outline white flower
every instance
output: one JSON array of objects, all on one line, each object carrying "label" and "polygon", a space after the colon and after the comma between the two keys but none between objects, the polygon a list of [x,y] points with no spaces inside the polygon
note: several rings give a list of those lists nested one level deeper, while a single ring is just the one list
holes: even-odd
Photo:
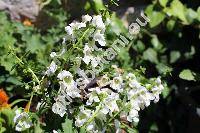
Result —
[{"label": "white flower", "polygon": [[42,104],[42,102],[38,102],[36,108],[36,109],[38,112]]},{"label": "white flower", "polygon": [[83,17],[82,15],[82,20],[85,24],[85,22],[90,22],[92,19],[92,17],[88,15],[84,15]]},{"label": "white flower", "polygon": [[133,122],[138,122],[140,120],[138,118],[139,114],[138,116],[138,111],[134,109],[131,109],[128,116],[127,115],[127,120],[130,122],[135,121]]},{"label": "white flower", "polygon": [[102,110],[101,108],[101,112],[104,114],[105,114],[109,113],[112,114],[112,112],[117,111],[119,111],[118,105],[117,105],[116,101],[119,100],[119,94],[117,93],[113,93],[113,92],[109,95],[108,96],[108,97],[104,99],[103,104],[104,102],[104,106]]},{"label": "white flower", "polygon": [[137,94],[138,93],[137,90],[133,89],[132,89],[128,91],[127,96],[128,96],[128,100],[129,100],[135,97]]},{"label": "white flower", "polygon": [[86,103],[86,105],[92,105],[93,102],[100,102],[98,95],[97,96],[96,92],[92,92],[87,95],[89,98]]},{"label": "white flower", "polygon": [[58,133],[58,131],[54,130],[53,129],[53,133]]},{"label": "white flower", "polygon": [[45,75],[49,76],[50,75],[54,73],[55,73],[56,69],[57,71],[57,66],[55,62],[53,61],[52,61],[49,67],[48,68],[48,69],[45,73]]},{"label": "white flower", "polygon": [[164,88],[165,87],[161,84],[158,86],[156,86],[152,88],[153,95],[154,97],[154,101],[155,103],[159,101],[159,96]]},{"label": "white flower", "polygon": [[70,24],[69,24],[73,30],[75,30],[86,27],[86,24],[81,22],[74,22]]},{"label": "white flower", "polygon": [[92,54],[93,49],[91,48],[86,44],[84,47],[83,54],[84,52],[84,56],[83,61],[88,65],[93,57]]},{"label": "white flower", "polygon": [[23,112],[21,111],[23,110],[17,109],[15,112],[16,115],[15,116],[13,120],[16,125],[15,128],[16,131],[23,131],[31,127],[32,125],[32,123],[28,114],[29,113]]},{"label": "white flower", "polygon": [[150,105],[150,101],[154,99],[153,95],[151,93],[147,91],[145,87],[144,86],[144,90],[140,93],[139,98],[141,102],[140,103],[140,108],[143,109],[146,107],[148,107]]},{"label": "white flower", "polygon": [[56,52],[51,52],[50,57],[53,58],[57,56]]},{"label": "white flower", "polygon": [[97,81],[97,84],[101,87],[108,85],[110,82],[109,81],[109,77],[107,75],[103,75],[105,76],[102,76],[100,80]]},{"label": "white flower", "polygon": [[66,25],[65,30],[67,33],[67,34],[71,36],[73,34],[73,30],[72,27],[68,26],[67,27]]},{"label": "white flower", "polygon": [[123,81],[121,76],[117,77],[114,77],[112,81],[111,82],[110,87],[113,88],[113,89],[119,91],[117,92],[121,92],[122,91],[122,87]]},{"label": "white flower", "polygon": [[61,50],[60,54],[58,54],[55,52],[51,52],[50,57],[52,58],[60,56],[62,56],[65,52],[66,51],[65,48],[62,48],[62,52]]},{"label": "white flower", "polygon": [[133,73],[132,73],[128,73],[127,77],[126,75],[126,79],[132,80],[137,78],[136,77]]},{"label": "white flower", "polygon": [[139,121],[139,117],[138,119],[139,115],[138,116],[139,106],[138,105],[139,101],[137,100],[131,100],[131,108],[128,114],[127,119],[129,122],[133,122],[131,121],[138,122]]},{"label": "white flower", "polygon": [[130,101],[131,105],[131,108],[139,111],[140,109],[140,103],[141,103],[140,99],[136,98],[135,99],[131,99]]},{"label": "white flower", "polygon": [[159,85],[161,85],[161,80],[159,76],[156,80],[156,83]]},{"label": "white flower", "polygon": [[93,16],[92,22],[93,26],[94,26],[103,31],[105,30],[105,24],[104,24],[101,16],[99,15],[95,16]]},{"label": "white flower", "polygon": [[61,80],[65,80],[64,79],[67,78],[66,80],[69,80],[69,83],[73,78],[73,77],[71,73],[68,71],[64,70],[60,72],[57,77],[58,78]]},{"label": "white flower", "polygon": [[93,112],[91,110],[83,108],[85,107],[83,106],[81,106],[80,109],[80,111],[77,117],[75,122],[75,126],[79,127],[83,126],[84,123],[91,117]]},{"label": "white flower", "polygon": [[65,100],[65,97],[61,95],[60,95],[56,98],[56,102],[55,102],[52,107],[52,111],[56,114],[58,114],[62,117],[65,115],[66,111],[66,107],[69,103],[68,104]]},{"label": "white flower", "polygon": [[105,46],[106,44],[105,38],[103,33],[102,35],[99,31],[95,33],[94,36],[94,40],[98,42],[101,46]]},{"label": "white flower", "polygon": [[60,90],[61,94],[63,94],[68,100],[72,101],[71,98],[81,97],[80,93],[79,95],[80,91],[79,89],[78,89],[76,84],[75,81],[72,81],[72,83],[66,83],[65,81],[61,81],[60,83],[59,81],[60,86]]},{"label": "white flower", "polygon": [[88,125],[86,130],[88,131],[92,131],[94,129],[94,125],[92,124],[90,124]]},{"label": "white flower", "polygon": [[136,80],[134,79],[129,81],[129,85],[132,89],[133,88],[137,89],[141,87],[140,83]]},{"label": "white flower", "polygon": [[94,49],[90,47],[86,44],[84,47],[83,54],[84,52],[84,57],[82,59],[87,65],[91,62],[92,67],[94,67],[94,68],[99,64],[100,58],[98,57],[94,57],[92,54],[92,52]]}]

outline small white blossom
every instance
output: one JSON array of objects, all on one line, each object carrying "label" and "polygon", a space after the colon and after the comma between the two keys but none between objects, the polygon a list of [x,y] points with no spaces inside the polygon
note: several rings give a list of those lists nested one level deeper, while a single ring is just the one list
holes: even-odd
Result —
[{"label": "small white blossom", "polygon": [[21,109],[17,109],[15,112],[15,115],[14,120],[13,120],[16,125],[15,128],[16,131],[23,131],[29,128],[33,125],[27,112],[22,112],[22,110]]},{"label": "small white blossom", "polygon": [[60,53],[60,54],[55,53],[57,52],[51,52],[50,57],[52,58],[60,56],[62,56],[65,52],[66,51],[64,47],[61,52]]},{"label": "small white blossom", "polygon": [[73,30],[72,27],[68,26],[66,26],[65,28],[65,32],[66,31],[68,35],[72,35],[73,34]]},{"label": "small white blossom", "polygon": [[81,22],[74,22],[70,24],[69,24],[73,30],[78,30],[78,29],[86,27],[86,24]]},{"label": "small white blossom", "polygon": [[98,95],[97,96],[96,92],[92,92],[90,93],[86,96],[90,98],[87,100],[86,105],[92,105],[93,102],[100,102]]},{"label": "small white blossom", "polygon": [[83,108],[85,107],[83,106],[81,106],[80,109],[80,111],[76,119],[75,124],[78,128],[79,127],[83,126],[84,123],[88,121],[87,120],[91,117],[93,112],[91,110]]},{"label": "small white blossom", "polygon": [[53,129],[53,133],[58,133],[58,131],[54,130]]},{"label": "small white blossom", "polygon": [[84,52],[84,57],[82,59],[87,65],[91,62],[92,67],[94,67],[94,68],[99,64],[100,58],[96,57],[95,58],[92,54],[92,52],[94,49],[90,47],[86,44],[84,47],[83,54]]},{"label": "small white blossom", "polygon": [[59,95],[55,100],[57,101],[53,104],[52,109],[52,110],[55,114],[59,114],[62,118],[65,114],[66,112],[66,107],[69,103],[68,104],[65,100],[65,97],[61,95]]},{"label": "small white blossom", "polygon": [[64,80],[65,78],[69,79],[70,82],[73,78],[72,74],[68,71],[64,70],[60,72],[57,77],[58,78],[61,80]]},{"label": "small white blossom", "polygon": [[137,89],[141,87],[140,83],[136,80],[134,79],[129,81],[129,85],[132,89],[133,88]]},{"label": "small white blossom", "polygon": [[73,81],[71,82],[73,83],[66,83],[65,81],[61,81],[60,83],[59,81],[60,86],[60,90],[61,94],[63,94],[68,100],[72,101],[69,97],[73,98],[80,97],[80,91],[77,87],[76,83]]},{"label": "small white blossom", "polygon": [[56,52],[51,52],[50,57],[53,58],[57,56]]},{"label": "small white blossom", "polygon": [[117,77],[114,77],[112,81],[111,82],[110,87],[113,88],[113,89],[118,91],[119,92],[123,91],[122,90],[122,88],[123,80],[121,76]]},{"label": "small white blossom", "polygon": [[98,42],[101,46],[105,46],[106,44],[105,38],[103,33],[102,35],[99,31],[95,33],[94,36],[94,40]]},{"label": "small white blossom", "polygon": [[127,115],[127,120],[130,122],[135,121],[133,122],[138,122],[139,121],[138,116],[139,118],[138,111],[134,109],[131,109],[128,116]]},{"label": "small white blossom", "polygon": [[104,24],[101,16],[99,15],[95,16],[93,16],[92,22],[93,26],[94,26],[103,31],[105,30],[105,24]]},{"label": "small white blossom", "polygon": [[108,85],[110,83],[109,78],[107,75],[103,75],[105,76],[102,76],[100,80],[97,81],[97,84],[101,87]]},{"label": "small white blossom", "polygon": [[49,76],[50,75],[54,73],[55,73],[56,69],[57,71],[57,66],[55,62],[53,61],[52,61],[49,67],[48,68],[48,69],[45,73],[45,75]]},{"label": "small white blossom", "polygon": [[89,15],[85,15],[83,17],[82,15],[82,20],[85,24],[85,22],[90,22],[92,19],[93,18]]},{"label": "small white blossom", "polygon": [[119,111],[119,108],[116,101],[119,100],[119,94],[117,93],[113,93],[113,92],[109,95],[108,96],[108,97],[104,99],[103,104],[104,102],[104,106],[101,110],[101,112],[105,114],[109,113],[112,114],[112,112],[117,111]]}]

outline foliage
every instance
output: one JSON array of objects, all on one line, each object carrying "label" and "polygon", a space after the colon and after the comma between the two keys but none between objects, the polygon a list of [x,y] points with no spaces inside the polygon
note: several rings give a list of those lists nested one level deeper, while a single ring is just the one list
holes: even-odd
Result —
[{"label": "foliage", "polygon": [[[185,128],[180,129],[177,124],[181,118],[186,116],[182,112],[174,116],[170,113],[179,110],[173,106],[174,102],[184,101],[184,106],[191,106],[195,111],[198,106],[197,98],[190,96],[199,91],[197,90],[200,77],[200,72],[198,66],[200,65],[199,58],[200,48],[199,44],[200,34],[199,30],[200,26],[200,7],[196,7],[190,6],[192,2],[188,2],[177,0],[155,0],[146,7],[144,12],[151,21],[145,27],[141,27],[140,31],[129,43],[127,47],[121,48],[115,59],[108,65],[104,65],[105,71],[98,76],[102,75],[111,70],[109,65],[116,64],[126,71],[131,71],[139,77],[142,77],[141,83],[146,84],[150,78],[160,75],[164,82],[165,89],[162,92],[161,100],[157,105],[153,104],[148,108],[140,112],[140,120],[138,124],[133,122],[128,124],[120,121],[120,128],[129,132],[145,131],[152,132],[156,132],[163,129],[159,122],[161,117],[166,118],[164,123],[172,131],[184,131]],[[45,71],[51,59],[48,57],[53,50],[58,54],[63,47],[62,42],[62,38],[67,36],[64,29],[72,20],[68,19],[72,13],[70,11],[66,14],[62,7],[65,2],[61,0],[55,1],[47,1],[47,3],[41,12],[41,22],[34,23],[30,26],[23,25],[23,22],[12,22],[4,12],[0,12],[0,57],[0,86],[6,90],[10,97],[10,102],[17,102],[10,108],[0,110],[0,132],[14,131],[16,124],[12,122],[16,115],[15,111],[22,106],[25,112],[28,107],[28,112],[34,126],[24,132],[51,132],[56,129],[58,133],[86,132],[86,127],[75,128],[75,118],[69,114],[62,118],[52,112],[51,108],[56,99],[52,98],[57,96],[59,88],[59,83],[55,75],[51,77],[44,77]],[[101,14],[105,22],[109,17],[112,23],[108,26],[105,34],[106,42],[110,47],[112,43],[122,35],[128,38],[129,34],[127,28],[123,25],[123,21],[112,11],[113,6],[120,6],[120,2],[116,0],[112,0],[105,3],[101,0],[86,0],[84,6],[84,14]],[[74,51],[69,51],[61,57],[57,60],[53,59],[57,64],[58,60],[63,64],[59,67],[59,70],[71,68],[69,72],[75,73],[74,62],[77,56],[84,55],[79,49],[83,50],[83,44],[85,40],[80,39],[78,47],[74,47]],[[117,125],[115,120],[111,118],[112,122],[107,125],[107,132],[113,132]],[[94,120],[98,128],[104,127],[105,122],[97,117]],[[75,107],[77,115],[80,109],[78,108],[81,103],[78,99]],[[41,105],[39,111],[36,111],[36,107],[39,101]],[[80,29],[78,35],[85,34]],[[93,67],[83,65],[84,69]],[[51,86],[47,87],[50,83],[47,81],[51,81]],[[71,49],[67,44],[66,49]],[[45,96],[48,92],[49,97]],[[188,98],[184,98],[186,94]],[[95,108],[93,106],[88,109]],[[148,120],[148,124],[144,124]],[[79,10],[77,5],[77,12]],[[36,91],[39,89],[43,91]],[[187,120],[180,120],[184,122]],[[122,105],[122,103],[117,104]]]}]

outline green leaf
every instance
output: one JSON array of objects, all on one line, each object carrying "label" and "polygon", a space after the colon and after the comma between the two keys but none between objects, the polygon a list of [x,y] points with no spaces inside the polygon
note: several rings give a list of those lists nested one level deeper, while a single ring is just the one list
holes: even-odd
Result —
[{"label": "green leaf", "polygon": [[162,63],[158,63],[160,64],[156,65],[156,67],[160,74],[165,74],[163,75],[170,74],[172,70],[172,68]]},{"label": "green leaf", "polygon": [[64,123],[62,123],[62,128],[64,133],[73,133],[73,131],[72,120],[69,120],[67,117]]},{"label": "green leaf", "polygon": [[137,47],[137,49],[139,52],[143,52],[145,48],[145,47],[144,43],[140,40],[138,40],[136,45]]},{"label": "green leaf", "polygon": [[186,69],[182,71],[179,75],[180,78],[185,80],[194,81],[195,81],[195,77],[194,77],[196,74],[190,70],[188,69]]},{"label": "green leaf", "polygon": [[4,66],[7,71],[11,71],[11,70],[15,63],[16,63],[15,58],[14,59],[12,55],[3,55],[2,57],[1,55],[0,64],[2,66]]},{"label": "green leaf", "polygon": [[170,20],[168,21],[166,27],[167,25],[167,30],[170,31],[172,31],[173,30],[176,23],[176,21],[172,20]]},{"label": "green leaf", "polygon": [[80,129],[80,133],[86,133],[86,131],[85,127],[81,127]]},{"label": "green leaf", "polygon": [[145,12],[149,18],[150,20],[150,22],[149,23],[151,28],[152,28],[160,24],[165,18],[165,14],[161,12],[155,11],[153,10],[154,6],[152,5],[151,5],[147,7],[145,11]]},{"label": "green leaf", "polygon": [[164,7],[165,7],[168,1],[169,0],[159,0],[159,3]]},{"label": "green leaf", "polygon": [[181,56],[180,52],[178,51],[171,51],[170,54],[170,63],[175,63]]},{"label": "green leaf", "polygon": [[188,9],[187,12],[186,16],[189,23],[191,23],[196,19],[198,19],[198,15],[197,12],[196,12],[192,9]]},{"label": "green leaf", "polygon": [[93,0],[94,4],[95,2],[94,8],[95,6],[95,12],[96,10],[99,14],[101,12],[99,11],[106,9],[104,5],[102,0]]},{"label": "green leaf", "polygon": [[37,133],[44,133],[44,132],[41,127],[40,124],[41,126],[40,122],[36,122],[38,123],[34,126],[34,132]]},{"label": "green leaf", "polygon": [[158,39],[156,35],[153,35],[153,38],[151,39],[151,43],[157,51],[161,50],[162,49],[162,45]]},{"label": "green leaf", "polygon": [[30,36],[24,36],[23,40],[24,39],[26,41],[27,45],[26,51],[30,51],[32,53],[36,53],[37,50],[40,50],[44,48],[44,45],[43,47],[40,37],[40,35],[38,34]]},{"label": "green leaf", "polygon": [[200,7],[198,7],[197,11],[198,17],[199,22],[200,20]]},{"label": "green leaf", "polygon": [[148,60],[153,63],[158,63],[157,53],[154,49],[150,48],[148,48],[143,54],[144,59],[147,60]]},{"label": "green leaf", "polygon": [[10,130],[11,131],[14,125],[13,121],[15,114],[13,110],[9,109],[5,109],[7,108],[0,110],[0,114],[1,118],[3,118],[5,120],[5,124],[4,124],[7,130],[9,131]]},{"label": "green leaf", "polygon": [[178,0],[173,0],[169,8],[166,8],[165,7],[164,12],[170,16],[174,16],[179,18],[181,20],[186,24],[188,24],[188,22],[185,15],[186,13],[186,9],[184,5]]}]

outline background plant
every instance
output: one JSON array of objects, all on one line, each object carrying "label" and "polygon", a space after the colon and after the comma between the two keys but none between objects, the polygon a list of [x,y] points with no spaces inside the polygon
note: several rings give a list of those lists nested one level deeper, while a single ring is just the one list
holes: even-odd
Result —
[{"label": "background plant", "polygon": [[[198,120],[198,114],[196,113],[199,106],[198,91],[199,93],[199,67],[199,19],[200,13],[198,0],[191,2],[184,0],[156,0],[152,2],[144,2],[145,6],[145,12],[151,20],[148,27],[144,27],[140,33],[127,49],[122,49],[117,58],[116,62],[123,66],[125,68],[140,68],[141,65],[146,68],[146,77],[153,77],[161,74],[170,87],[164,92],[160,102],[156,105],[151,105],[150,108],[141,111],[140,120],[138,127],[138,131],[149,132],[165,131],[176,132],[184,132],[187,130],[191,131],[191,132],[197,128],[198,123],[193,120]],[[102,13],[107,7],[111,13],[111,11],[124,5],[123,1],[115,2],[120,6],[112,5],[104,1],[97,0],[93,1],[84,1],[81,7],[76,6],[75,11],[72,9],[68,11],[69,19],[66,19],[66,15],[64,15],[64,11],[56,1],[51,1],[44,9],[44,14],[51,16],[52,20],[56,19],[58,23],[54,23],[49,27],[39,25],[36,27],[27,27],[20,23],[12,22],[7,18],[5,14],[1,14],[1,27],[2,31],[0,42],[2,50],[1,51],[1,87],[5,88],[11,98],[11,101],[15,100],[14,96],[21,97],[29,99],[30,95],[25,95],[32,90],[30,89],[24,90],[25,85],[31,81],[32,77],[26,69],[30,67],[39,78],[42,69],[43,71],[47,65],[48,60],[45,55],[49,55],[52,48],[56,51],[61,47],[57,44],[62,37],[63,29],[66,25],[66,20],[70,21],[81,18],[76,13],[78,9],[84,14],[90,13],[95,14]],[[127,34],[127,31],[120,19],[117,17],[113,17],[114,22],[113,26],[116,32],[123,32],[123,36]],[[24,62],[25,66],[22,68],[17,65],[16,56]],[[134,2],[130,1],[124,1],[126,2],[125,6],[135,6]],[[115,37],[111,31],[107,37],[112,41]],[[15,51],[16,55],[9,54],[11,50],[7,44]],[[63,7],[68,9],[65,1],[61,1]],[[25,106],[25,103],[19,103],[19,106]],[[70,121],[66,119],[66,123],[70,123]],[[27,33],[32,34],[31,38]],[[12,70],[12,72],[10,68],[16,68]],[[23,69],[25,72],[21,73]]]}]

